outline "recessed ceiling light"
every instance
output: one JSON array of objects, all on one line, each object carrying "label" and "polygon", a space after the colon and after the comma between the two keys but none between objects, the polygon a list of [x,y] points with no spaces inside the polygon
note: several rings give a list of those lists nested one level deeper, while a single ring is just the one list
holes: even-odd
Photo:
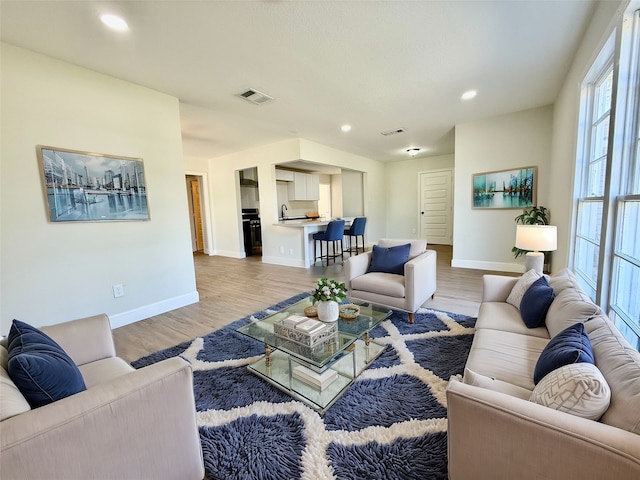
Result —
[{"label": "recessed ceiling light", "polygon": [[345,124],[346,125],[342,125],[341,128],[342,132],[346,132],[344,133],[351,131],[351,125]]},{"label": "recessed ceiling light", "polygon": [[411,157],[415,156],[422,150],[419,148],[410,148],[406,150],[407,154],[408,152]]},{"label": "recessed ceiling light", "polygon": [[461,97],[461,99],[465,100],[469,100],[475,98],[477,94],[477,91],[475,90],[471,90],[464,92]]},{"label": "recessed ceiling light", "polygon": [[128,25],[124,19],[116,15],[110,14],[103,14],[100,18],[103,23],[108,27],[114,30],[119,31],[125,31],[129,29]]}]

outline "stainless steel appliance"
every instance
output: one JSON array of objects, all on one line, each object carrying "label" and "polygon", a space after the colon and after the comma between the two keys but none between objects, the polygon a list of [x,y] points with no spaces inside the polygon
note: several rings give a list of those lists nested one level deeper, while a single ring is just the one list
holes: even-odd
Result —
[{"label": "stainless steel appliance", "polygon": [[247,256],[256,255],[262,255],[261,230],[261,226],[259,213],[259,209],[255,208],[243,208],[242,211],[243,233],[245,250]]}]

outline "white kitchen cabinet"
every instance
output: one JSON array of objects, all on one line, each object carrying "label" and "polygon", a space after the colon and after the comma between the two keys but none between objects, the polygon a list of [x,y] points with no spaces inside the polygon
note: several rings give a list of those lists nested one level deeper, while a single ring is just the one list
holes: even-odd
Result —
[{"label": "white kitchen cabinet", "polygon": [[307,200],[319,200],[319,175],[309,174],[306,177],[306,190]]},{"label": "white kitchen cabinet", "polygon": [[319,200],[319,176],[311,174],[307,174],[298,172],[294,172],[294,177],[293,182],[289,183],[288,186],[289,200]]},{"label": "white kitchen cabinet", "polygon": [[276,180],[279,181],[293,182],[294,180],[294,172],[286,170],[276,169]]}]

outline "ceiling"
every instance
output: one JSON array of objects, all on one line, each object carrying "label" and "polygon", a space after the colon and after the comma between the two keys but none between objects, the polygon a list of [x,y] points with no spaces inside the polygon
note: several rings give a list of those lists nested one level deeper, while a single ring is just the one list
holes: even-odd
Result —
[{"label": "ceiling", "polygon": [[[245,1],[0,1],[1,40],[174,96],[180,100],[184,155],[211,158],[290,138],[302,138],[384,162],[407,159],[407,148],[421,148],[420,157],[454,152],[454,125],[553,103],[596,4],[591,1],[509,1],[287,1],[281,0]],[[104,12],[122,15],[130,28],[124,34],[107,30],[98,18]],[[276,99],[268,104],[254,105],[236,95],[252,87]],[[477,89],[477,97],[466,102],[460,99],[462,92]],[[406,132],[386,137],[381,132],[402,128]],[[349,123],[353,130],[344,134],[339,127]]]}]

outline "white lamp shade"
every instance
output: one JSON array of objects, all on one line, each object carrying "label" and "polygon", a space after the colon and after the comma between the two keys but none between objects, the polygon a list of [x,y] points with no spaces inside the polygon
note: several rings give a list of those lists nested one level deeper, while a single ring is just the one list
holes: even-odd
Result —
[{"label": "white lamp shade", "polygon": [[557,227],[546,225],[517,225],[515,246],[519,249],[533,251],[553,251],[557,249]]}]

